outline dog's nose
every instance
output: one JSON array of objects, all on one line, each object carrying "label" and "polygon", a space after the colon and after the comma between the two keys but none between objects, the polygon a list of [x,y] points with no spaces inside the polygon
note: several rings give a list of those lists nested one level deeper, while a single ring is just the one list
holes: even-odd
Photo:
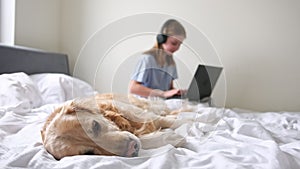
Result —
[{"label": "dog's nose", "polygon": [[138,155],[140,148],[140,143],[134,139],[130,139],[129,143],[128,141],[128,146],[127,151],[125,156],[128,157],[134,157],[138,156]]}]

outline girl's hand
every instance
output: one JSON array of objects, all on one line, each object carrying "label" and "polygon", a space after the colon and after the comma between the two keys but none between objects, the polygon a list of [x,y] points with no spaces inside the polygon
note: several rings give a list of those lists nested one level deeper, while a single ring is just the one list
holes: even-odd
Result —
[{"label": "girl's hand", "polygon": [[175,95],[181,95],[181,90],[179,89],[173,89],[163,92],[163,98],[167,98],[171,97]]}]

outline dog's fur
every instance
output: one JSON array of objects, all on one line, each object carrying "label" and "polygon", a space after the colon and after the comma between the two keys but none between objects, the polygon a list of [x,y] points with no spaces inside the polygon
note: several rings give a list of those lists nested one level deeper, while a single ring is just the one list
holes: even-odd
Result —
[{"label": "dog's fur", "polygon": [[76,99],[68,102],[55,110],[48,118],[41,132],[43,142],[45,149],[57,159],[60,159],[66,156],[86,154],[105,155],[114,155],[130,157],[137,156],[140,148],[146,149],[159,147],[167,144],[171,144],[175,146],[179,146],[183,145],[185,141],[183,137],[177,134],[172,130],[169,132],[164,132],[163,128],[175,128],[182,123],[173,116],[164,116],[171,113],[163,102],[155,101],[150,101],[146,99],[140,99],[130,95],[127,96],[114,94],[99,94],[92,97]]}]

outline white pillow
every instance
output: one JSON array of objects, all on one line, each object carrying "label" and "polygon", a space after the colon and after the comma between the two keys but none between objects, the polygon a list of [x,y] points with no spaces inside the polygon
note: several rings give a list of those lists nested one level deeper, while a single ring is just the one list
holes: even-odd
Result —
[{"label": "white pillow", "polygon": [[24,109],[28,109],[35,108],[41,106],[42,102],[42,98],[39,91],[37,87],[28,75],[22,72],[17,72],[19,73],[4,74],[0,75],[0,105],[1,107],[12,108],[16,107]]},{"label": "white pillow", "polygon": [[87,83],[77,78],[69,76],[64,74],[52,73],[42,73],[40,74],[30,75],[31,79],[35,82],[40,92],[43,99],[43,104],[48,104],[59,103],[79,97],[91,96],[91,95],[95,94],[95,92],[91,86]]}]

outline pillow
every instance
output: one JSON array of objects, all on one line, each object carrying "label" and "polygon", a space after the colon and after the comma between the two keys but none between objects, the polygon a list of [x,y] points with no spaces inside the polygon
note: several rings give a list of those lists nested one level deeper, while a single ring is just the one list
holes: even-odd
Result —
[{"label": "pillow", "polygon": [[3,107],[12,108],[16,107],[24,109],[28,109],[35,108],[41,106],[42,102],[42,98],[40,93],[37,87],[28,75],[22,72],[17,72],[19,73],[4,74],[0,75],[0,106]]},{"label": "pillow", "polygon": [[79,97],[91,96],[91,95],[95,94],[95,92],[91,86],[87,83],[77,78],[68,75],[56,73],[42,73],[40,74],[30,75],[31,79],[35,82],[40,92],[43,99],[43,104],[49,104],[60,103]]}]

